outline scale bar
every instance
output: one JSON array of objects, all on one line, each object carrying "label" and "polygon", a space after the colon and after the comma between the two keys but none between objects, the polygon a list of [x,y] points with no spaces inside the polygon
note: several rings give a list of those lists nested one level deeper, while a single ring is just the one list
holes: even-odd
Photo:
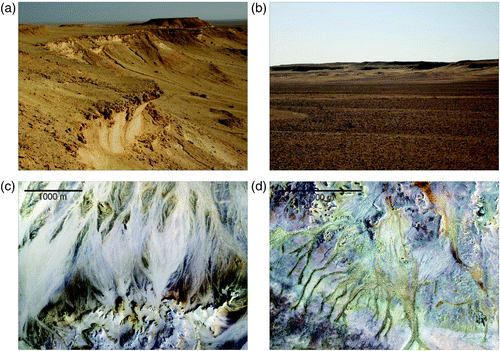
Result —
[{"label": "scale bar", "polygon": [[361,189],[343,190],[302,190],[295,189],[291,190],[285,190],[283,191],[290,192],[335,192],[333,193],[338,192],[342,193],[349,192],[362,192],[362,190]]},{"label": "scale bar", "polygon": [[44,189],[46,190],[40,189],[28,189],[23,191],[28,192],[82,192],[82,190],[76,190],[66,189],[68,190],[58,189],[50,190]]}]

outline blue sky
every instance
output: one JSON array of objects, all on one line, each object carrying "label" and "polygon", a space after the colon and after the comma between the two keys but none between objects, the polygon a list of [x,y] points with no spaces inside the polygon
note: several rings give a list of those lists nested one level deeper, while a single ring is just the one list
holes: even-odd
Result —
[{"label": "blue sky", "polygon": [[117,23],[144,22],[153,18],[180,17],[198,17],[204,20],[220,20],[247,19],[247,6],[245,2],[222,3],[192,2],[188,3],[174,2],[158,2],[126,3],[112,2],[114,3],[98,2],[20,2],[19,7],[19,24],[33,24],[37,23],[50,24],[77,23]]},{"label": "blue sky", "polygon": [[270,65],[294,63],[360,62],[365,61],[455,61],[471,59],[498,59],[499,3],[340,3],[283,3],[272,2],[270,8]]}]

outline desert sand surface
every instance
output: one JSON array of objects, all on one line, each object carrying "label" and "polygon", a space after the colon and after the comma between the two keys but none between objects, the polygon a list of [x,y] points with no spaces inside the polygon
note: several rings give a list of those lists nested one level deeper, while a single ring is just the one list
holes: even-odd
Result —
[{"label": "desert sand surface", "polygon": [[271,67],[270,166],[272,170],[494,170],[499,168],[498,159],[498,60],[442,62],[378,62],[286,65]]},{"label": "desert sand surface", "polygon": [[247,169],[247,38],[246,23],[215,26],[197,18],[152,19],[142,24],[116,25],[19,25],[19,168],[39,170],[50,169],[92,169],[101,170],[152,169],[156,170]]}]

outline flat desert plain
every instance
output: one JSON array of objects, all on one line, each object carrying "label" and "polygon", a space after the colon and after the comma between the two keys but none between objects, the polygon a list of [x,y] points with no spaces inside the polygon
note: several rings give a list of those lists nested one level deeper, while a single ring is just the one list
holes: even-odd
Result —
[{"label": "flat desert plain", "polygon": [[274,170],[498,170],[498,105],[498,60],[462,61],[454,63],[424,62],[381,62],[298,65],[271,66],[270,165]]},{"label": "flat desert plain", "polygon": [[156,169],[247,169],[247,40],[246,23],[216,26],[196,18],[153,19],[143,24],[127,25],[19,25],[19,169]]}]

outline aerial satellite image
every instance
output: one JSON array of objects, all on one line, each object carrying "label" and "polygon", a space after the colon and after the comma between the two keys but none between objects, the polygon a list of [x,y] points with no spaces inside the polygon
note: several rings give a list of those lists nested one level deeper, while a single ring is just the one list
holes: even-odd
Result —
[{"label": "aerial satellite image", "polygon": [[270,205],[270,332],[272,349],[464,349],[498,349],[498,265],[499,261],[498,210],[499,182],[275,182],[271,184]]}]

